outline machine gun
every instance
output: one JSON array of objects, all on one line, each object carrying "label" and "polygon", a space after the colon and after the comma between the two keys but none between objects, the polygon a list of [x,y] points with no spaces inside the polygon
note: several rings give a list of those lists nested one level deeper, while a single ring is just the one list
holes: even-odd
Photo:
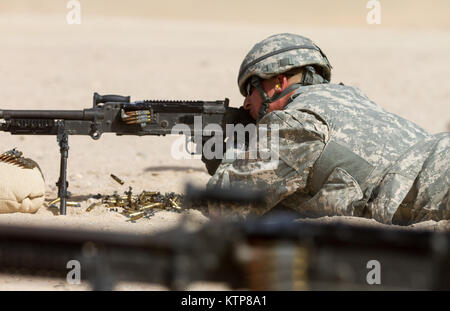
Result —
[{"label": "machine gun", "polygon": [[[450,232],[417,231],[391,228],[371,227],[341,223],[326,223],[295,219],[295,215],[283,213],[240,221],[226,219],[212,220],[194,231],[183,222],[175,228],[149,235],[138,235],[127,233],[98,232],[50,228],[33,228],[0,225],[0,273],[55,277],[68,280],[68,262],[78,262],[80,280],[88,281],[94,290],[111,290],[118,281],[134,281],[162,285],[170,289],[180,290],[188,288],[193,282],[220,282],[232,289],[271,290],[415,290],[450,290]],[[192,203],[204,201],[243,204],[263,199],[261,192],[224,190],[220,193],[216,191],[196,189],[190,185],[187,189],[187,200]]]},{"label": "machine gun", "polygon": [[[188,230],[182,226],[170,230],[149,235],[137,235],[126,233],[93,232],[62,229],[16,227],[9,225],[0,225],[0,273],[67,278],[69,271],[67,263],[78,261],[81,281],[88,281],[94,290],[113,290],[115,282],[132,281],[163,285],[170,289],[180,290],[185,289],[194,282],[220,282],[232,289],[275,290],[450,290],[450,235],[445,233],[374,228],[344,224],[297,222],[287,219],[255,219],[244,222],[210,222],[197,231]],[[371,268],[368,264],[378,262],[379,280],[371,279]]]},{"label": "machine gun", "polygon": [[[68,141],[68,135],[88,135],[97,141],[103,133],[114,133],[118,135],[164,135],[172,133],[172,128],[178,124],[183,124],[189,127],[186,139],[196,137],[203,138],[203,130],[194,127],[195,118],[200,118],[203,128],[209,124],[217,124],[223,128],[226,123],[234,122],[237,116],[242,115],[242,110],[229,107],[229,99],[214,101],[183,101],[149,100],[130,102],[130,97],[115,95],[100,95],[94,92],[92,108],[80,110],[0,110],[0,130],[16,135],[56,135],[60,150],[60,175],[57,183],[60,202],[60,214],[65,215],[66,211],[67,191],[68,185],[66,173],[69,146]],[[196,153],[200,152],[196,148]]]}]

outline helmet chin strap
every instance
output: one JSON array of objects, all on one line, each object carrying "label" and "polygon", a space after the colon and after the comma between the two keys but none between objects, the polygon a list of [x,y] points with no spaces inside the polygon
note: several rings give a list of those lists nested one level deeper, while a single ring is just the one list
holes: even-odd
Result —
[{"label": "helmet chin strap", "polygon": [[286,89],[279,93],[271,97],[268,97],[262,86],[261,80],[262,79],[256,76],[253,76],[251,82],[252,86],[256,88],[258,91],[262,99],[262,102],[261,107],[258,114],[258,121],[266,115],[268,107],[269,107],[270,103],[276,102],[277,101],[283,97],[290,93],[302,85],[300,84],[293,84],[287,87]]},{"label": "helmet chin strap", "polygon": [[312,85],[317,84],[330,83],[325,79],[321,75],[317,74],[313,66],[306,66],[301,79],[300,83],[296,83],[289,86],[281,92],[269,98],[263,88],[261,83],[262,79],[256,75],[251,78],[251,85],[257,89],[262,99],[262,104],[258,114],[258,121],[266,115],[268,107],[272,103],[277,101],[281,98],[285,96],[295,90],[301,86]]}]

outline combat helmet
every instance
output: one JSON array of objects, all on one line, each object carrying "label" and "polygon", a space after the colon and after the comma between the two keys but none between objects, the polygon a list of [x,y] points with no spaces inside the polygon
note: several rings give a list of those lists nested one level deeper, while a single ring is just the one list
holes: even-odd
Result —
[{"label": "combat helmet", "polygon": [[249,78],[256,76],[262,79],[267,79],[295,68],[307,66],[314,68],[315,72],[328,82],[331,78],[331,65],[326,56],[316,44],[311,40],[305,37],[299,35],[286,33],[271,36],[256,44],[249,52],[244,59],[240,67],[238,78],[238,84],[240,92],[243,96],[247,96],[246,88],[249,82]]}]

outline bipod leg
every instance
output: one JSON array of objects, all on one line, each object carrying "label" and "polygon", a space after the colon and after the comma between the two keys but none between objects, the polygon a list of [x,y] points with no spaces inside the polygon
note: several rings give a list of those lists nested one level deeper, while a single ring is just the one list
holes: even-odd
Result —
[{"label": "bipod leg", "polygon": [[58,187],[58,196],[60,199],[60,215],[66,215],[66,203],[68,194],[67,191],[68,186],[67,177],[67,163],[69,146],[68,141],[68,134],[65,132],[63,132],[58,134],[57,140],[60,147],[60,158],[61,156],[60,165],[60,174],[58,182],[56,184]]}]

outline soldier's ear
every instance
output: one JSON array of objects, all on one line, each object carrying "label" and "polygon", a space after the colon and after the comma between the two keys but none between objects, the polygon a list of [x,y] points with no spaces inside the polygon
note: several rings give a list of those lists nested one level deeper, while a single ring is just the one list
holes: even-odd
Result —
[{"label": "soldier's ear", "polygon": [[277,77],[276,85],[275,86],[275,90],[276,92],[280,92],[282,91],[289,86],[289,83],[287,77],[285,75],[281,75]]},{"label": "soldier's ear", "polygon": [[275,84],[275,91],[277,92],[281,92],[282,90],[282,84],[278,82]]},{"label": "soldier's ear", "polygon": [[284,75],[280,75],[277,80],[277,84],[280,92],[282,91],[289,86],[289,82],[286,76]]}]

